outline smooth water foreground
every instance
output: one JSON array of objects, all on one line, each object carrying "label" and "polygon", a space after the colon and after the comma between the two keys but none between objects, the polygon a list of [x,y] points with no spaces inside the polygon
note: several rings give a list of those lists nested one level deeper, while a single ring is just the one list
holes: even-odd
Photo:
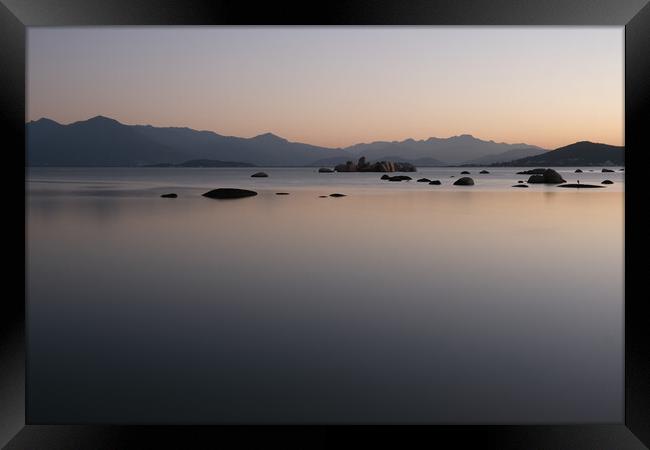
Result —
[{"label": "smooth water foreground", "polygon": [[[573,168],[559,170],[568,182],[597,183],[608,178],[616,183],[602,189],[580,190],[543,186],[515,189],[518,168],[491,169],[488,176],[470,168],[476,187],[452,187],[462,168],[425,168],[410,176],[442,180],[442,187],[412,182],[393,183],[378,180],[381,174],[317,174],[314,169],[262,169],[271,175],[266,179],[249,178],[256,169],[79,169],[35,168],[27,172],[27,223],[28,417],[32,423],[133,422],[137,423],[342,422],[531,423],[620,422],[623,417],[623,172],[573,174]],[[254,188],[260,195],[240,200],[211,200],[200,195],[216,187]],[[178,192],[178,199],[162,199],[160,193]],[[335,192],[349,195],[342,198],[318,198]]]}]

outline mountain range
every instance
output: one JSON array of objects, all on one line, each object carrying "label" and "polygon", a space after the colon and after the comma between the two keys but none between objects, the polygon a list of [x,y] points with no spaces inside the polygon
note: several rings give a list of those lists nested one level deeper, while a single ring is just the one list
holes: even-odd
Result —
[{"label": "mountain range", "polygon": [[[126,125],[108,117],[97,116],[87,120],[66,124],[44,118],[26,123],[27,150],[26,165],[34,166],[176,166],[199,161],[202,165],[225,166],[332,166],[364,156],[370,161],[386,160],[409,162],[417,166],[480,165],[558,165],[559,160],[571,160],[571,156],[556,157],[556,153],[562,149],[551,151],[528,144],[508,144],[482,140],[466,134],[447,138],[430,138],[422,140],[385,141],[357,144],[343,148],[331,148],[289,141],[270,132],[249,138],[221,135],[215,132],[176,127],[156,127],[148,125]],[[599,147],[597,153],[585,155],[585,143],[577,143],[579,154],[578,159],[588,157],[597,165],[601,161],[609,161],[617,165],[622,159],[622,154],[615,156],[613,151]],[[604,146],[620,150],[622,147]],[[605,145],[586,143],[598,146]]]}]

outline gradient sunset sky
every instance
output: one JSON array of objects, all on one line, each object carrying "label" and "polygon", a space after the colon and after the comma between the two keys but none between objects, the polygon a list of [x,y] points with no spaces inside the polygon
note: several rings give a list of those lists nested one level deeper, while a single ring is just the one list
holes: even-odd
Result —
[{"label": "gradient sunset sky", "polygon": [[488,141],[535,144],[550,149],[582,140],[624,145],[624,27],[92,27],[69,28],[32,28],[28,29],[27,121],[47,117],[65,124],[102,114],[124,123],[187,127],[247,138],[269,131],[293,141],[333,147],[383,140],[421,139],[469,134]]}]

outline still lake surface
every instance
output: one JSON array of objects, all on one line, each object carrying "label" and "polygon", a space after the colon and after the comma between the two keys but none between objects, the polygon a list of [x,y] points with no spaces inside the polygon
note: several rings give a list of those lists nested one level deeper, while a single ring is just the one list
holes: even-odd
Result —
[{"label": "still lake surface", "polygon": [[[337,422],[534,423],[620,422],[623,418],[624,172],[586,172],[574,175],[573,168],[557,169],[568,182],[595,183],[608,179],[615,182],[603,189],[579,190],[536,185],[524,190],[510,187],[529,176],[515,174],[522,168],[490,168],[490,175],[470,167],[475,187],[452,186],[462,168],[421,168],[409,183],[380,181],[378,173],[318,174],[314,168],[175,169],[171,168],[29,168],[26,174],[28,369],[28,416],[32,423],[136,422],[141,423]],[[237,200],[212,200],[200,195],[219,186],[255,189],[259,196]],[[442,180],[442,187],[414,182],[419,177]],[[270,178],[249,178],[257,170],[266,170]],[[176,200],[158,197],[170,191],[180,195]],[[336,192],[349,195],[342,198],[318,198]]]}]

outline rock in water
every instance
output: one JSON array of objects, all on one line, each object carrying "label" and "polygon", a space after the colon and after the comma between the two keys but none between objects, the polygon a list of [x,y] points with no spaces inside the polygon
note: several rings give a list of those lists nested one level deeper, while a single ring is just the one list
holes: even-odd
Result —
[{"label": "rock in water", "polygon": [[392,176],[387,179],[390,181],[409,181],[413,179],[409,176],[403,175],[398,175],[396,176]]},{"label": "rock in water", "polygon": [[471,173],[468,171],[462,171],[461,174],[465,174],[468,175]]},{"label": "rock in water", "polygon": [[610,180],[605,180],[600,183],[603,184],[607,185],[614,184],[614,182]]},{"label": "rock in water", "polygon": [[257,195],[257,192],[249,190],[233,188],[218,188],[202,194],[205,197],[216,199],[234,199],[248,197]]},{"label": "rock in water", "polygon": [[521,184],[525,182],[523,180],[519,180],[519,181],[517,182]]},{"label": "rock in water", "polygon": [[327,168],[319,168],[318,172],[321,173],[333,173],[334,171],[333,169]]},{"label": "rock in water", "polygon": [[275,195],[290,195],[290,193],[286,192],[276,192]]},{"label": "rock in water", "polygon": [[535,184],[558,184],[566,182],[559,173],[552,169],[546,169],[543,174],[539,174],[531,175],[528,180],[528,183]]},{"label": "rock in water", "polygon": [[490,172],[486,170],[482,170],[481,172],[480,170],[480,174],[489,174]]},{"label": "rock in water", "polygon": [[577,169],[573,172],[576,173],[582,173],[584,172],[580,169]]},{"label": "rock in water", "polygon": [[441,185],[441,181],[439,180],[433,180],[428,183],[431,185]]},{"label": "rock in water", "polygon": [[337,198],[341,197],[345,197],[347,195],[339,193],[338,193],[334,193],[329,195],[331,197]]},{"label": "rock in water", "polygon": [[381,176],[381,180],[386,180],[390,179],[390,176],[386,174],[385,174]]},{"label": "rock in water", "polygon": [[607,173],[614,172],[614,170],[604,168],[600,171],[603,173]]},{"label": "rock in water", "polygon": [[465,186],[470,186],[474,185],[474,181],[472,178],[468,177],[461,177],[452,184],[456,185]]},{"label": "rock in water", "polygon": [[556,187],[567,188],[603,188],[604,186],[585,184],[572,183],[570,184],[565,184],[559,185]]},{"label": "rock in water", "polygon": [[166,198],[177,198],[178,196],[177,194],[173,193],[169,193],[167,194],[163,194],[159,197]]},{"label": "rock in water", "polygon": [[525,184],[515,184],[517,185],[513,185],[512,187],[519,188],[528,188],[529,186]]},{"label": "rock in water", "polygon": [[268,174],[264,172],[258,172],[252,175],[250,176],[252,177],[268,177]]},{"label": "rock in water", "polygon": [[418,182],[425,182],[430,183],[428,182],[432,181],[427,178],[421,178],[416,181]]},{"label": "rock in water", "polygon": [[516,173],[519,174],[527,174],[532,175],[536,174],[540,175],[543,174],[546,169],[542,168],[535,168],[537,169],[532,169],[519,172]]}]

